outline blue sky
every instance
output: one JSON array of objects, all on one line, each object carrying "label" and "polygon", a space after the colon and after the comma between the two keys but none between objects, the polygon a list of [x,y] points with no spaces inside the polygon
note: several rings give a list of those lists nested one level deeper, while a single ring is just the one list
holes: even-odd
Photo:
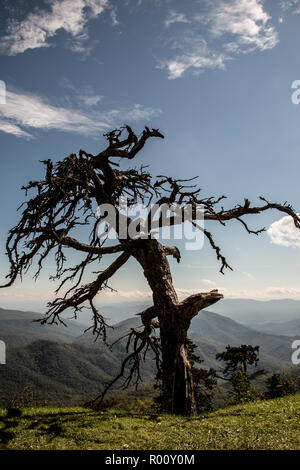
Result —
[{"label": "blue sky", "polygon": [[[300,78],[300,0],[216,0],[123,0],[56,0],[48,1],[18,0],[11,2],[3,0],[1,4],[0,79],[6,84],[6,103],[0,105],[1,171],[0,177],[1,203],[1,271],[3,275],[8,267],[4,245],[8,230],[19,219],[16,209],[23,197],[19,188],[28,181],[43,176],[40,160],[51,158],[56,161],[82,148],[91,153],[100,151],[104,146],[103,131],[127,122],[139,133],[145,124],[159,129],[165,134],[165,141],[151,141],[138,157],[139,162],[150,165],[153,174],[168,174],[178,177],[199,176],[199,184],[205,196],[227,194],[227,208],[241,202],[247,196],[253,204],[261,194],[274,203],[289,201],[299,212],[300,128],[300,106],[292,103],[292,83]],[[171,261],[175,284],[181,295],[219,287],[226,297],[269,298],[300,298],[299,271],[300,236],[293,228],[290,219],[273,212],[247,219],[252,228],[268,227],[269,231],[258,237],[248,235],[239,224],[232,222],[223,228],[213,224],[208,225],[234,270],[222,276],[214,254],[207,244],[197,252],[183,250],[181,264]],[[46,271],[36,285],[29,277],[12,288],[0,291],[0,306],[42,308],[51,293]],[[110,303],[122,300],[141,300],[150,296],[140,269],[133,260],[110,283],[119,290],[118,296],[104,295],[103,302]]]}]

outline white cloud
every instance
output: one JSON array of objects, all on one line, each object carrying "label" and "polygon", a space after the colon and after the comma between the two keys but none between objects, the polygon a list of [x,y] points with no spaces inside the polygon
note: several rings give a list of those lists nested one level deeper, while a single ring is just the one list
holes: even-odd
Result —
[{"label": "white cloud", "polygon": [[[116,109],[99,111],[99,109],[93,111],[84,109],[78,109],[71,107],[62,107],[51,105],[44,99],[37,95],[26,93],[21,93],[7,90],[6,97],[6,104],[0,106],[0,130],[18,137],[24,137],[28,138],[33,137],[32,131],[36,129],[50,130],[53,129],[57,130],[77,133],[85,135],[95,136],[111,127],[124,122],[135,122],[141,120],[147,120],[160,114],[160,110],[144,107],[138,104],[133,105],[131,108]],[[96,103],[85,103],[89,105]],[[91,97],[94,101],[96,97]]]},{"label": "white cloud", "polygon": [[64,91],[64,97],[66,102],[70,103],[74,102],[79,103],[86,107],[92,107],[98,105],[103,98],[103,96],[96,93],[95,92],[92,86],[85,84],[87,83],[82,83],[76,87],[68,78],[64,77],[59,81],[59,85],[68,92]]},{"label": "white cloud", "polygon": [[[0,119],[8,124],[29,130],[38,129],[47,129],[45,130],[57,129],[63,131],[70,131],[90,135],[110,127],[106,120],[98,121],[94,121],[87,115],[79,111],[62,107],[57,107],[49,104],[37,95],[12,92],[7,90],[6,99],[6,104],[0,107]],[[21,135],[12,128],[2,128],[3,131],[19,136]]]},{"label": "white cloud", "polygon": [[[253,299],[260,300],[283,299],[289,298],[292,299],[300,299],[300,288],[296,287],[276,286],[272,286],[260,289],[238,289],[212,285],[200,287],[191,289],[183,288],[175,288],[180,302],[181,301],[191,295],[197,294],[200,292],[207,292],[215,288],[224,295],[224,299]],[[152,294],[150,290],[137,290],[127,291],[121,290],[116,292],[107,291],[99,294],[98,301],[108,301],[112,303],[123,301],[134,301],[149,302],[149,306],[152,302]]]},{"label": "white cloud", "polygon": [[300,230],[295,227],[292,217],[288,216],[284,216],[284,217],[277,221],[271,224],[271,225],[267,231],[267,233],[271,239],[271,243],[278,245],[289,247],[293,247],[300,248]]},{"label": "white cloud", "polygon": [[190,68],[194,68],[199,72],[205,69],[216,69],[214,68],[225,69],[224,58],[223,54],[219,55],[214,54],[211,56],[206,56],[194,54],[186,54],[184,55],[178,56],[174,59],[169,60],[161,63],[161,68],[167,68],[169,73],[168,74],[168,79],[175,79],[181,77],[184,73],[184,72]]},{"label": "white cloud", "polygon": [[187,34],[181,41],[173,44],[173,48],[179,49],[182,51],[177,55],[174,58],[166,60],[160,62],[157,68],[168,69],[168,79],[175,79],[181,77],[187,69],[193,68],[194,72],[201,72],[205,69],[213,69],[217,68],[221,69],[225,69],[225,60],[230,59],[224,53],[215,53],[209,50],[206,42],[202,37],[198,37],[190,34]]},{"label": "white cloud", "polygon": [[11,123],[11,122],[0,119],[0,131],[10,134],[12,134],[18,137],[22,137],[29,138],[31,137],[31,134],[23,130],[17,125]]},{"label": "white cloud", "polygon": [[124,122],[127,118],[128,122],[130,121],[141,121],[148,120],[152,118],[156,117],[161,114],[161,110],[148,107],[138,104],[134,104],[129,110],[123,109],[117,109],[106,112],[106,116],[112,122],[120,121]]},{"label": "white cloud", "polygon": [[277,32],[270,22],[271,18],[264,9],[262,0],[217,0],[213,2],[207,1],[199,2],[199,12],[192,14],[172,11],[172,15],[169,13],[165,21],[167,26],[175,22],[180,21],[188,24],[180,34],[171,39],[173,49],[178,49],[179,53],[172,57],[161,61],[158,67],[168,70],[168,79],[175,79],[180,77],[190,68],[195,74],[207,69],[224,69],[226,61],[241,53],[249,53],[255,50],[263,51],[274,48],[279,41]]},{"label": "white cloud", "polygon": [[26,50],[50,46],[49,39],[53,38],[59,30],[63,30],[69,34],[73,40],[71,44],[72,49],[76,51],[81,51],[84,49],[83,44],[88,37],[86,25],[90,20],[96,18],[107,9],[110,8],[109,0],[49,0],[49,10],[39,9],[31,13],[22,21],[12,20],[8,26],[8,31],[6,35],[1,38],[1,42],[0,51],[9,55],[14,55],[25,52]]},{"label": "white cloud", "polygon": [[[126,300],[143,301],[152,301],[152,294],[151,290],[137,290],[126,291],[122,290],[112,291],[104,291],[98,295],[98,300],[103,299],[110,299],[113,301],[117,302],[122,299]],[[178,297],[180,301],[189,296],[201,292],[206,292],[214,289],[215,283],[209,280],[201,279],[199,285],[201,286],[196,289],[191,289],[177,288],[176,290]]]},{"label": "white cloud", "polygon": [[300,0],[281,0],[281,7],[284,12],[290,9],[292,10],[293,14],[299,14],[300,12]]},{"label": "white cloud", "polygon": [[300,13],[300,0],[281,0],[280,3],[281,10],[281,15],[278,19],[278,23],[283,23],[287,18],[288,14],[291,13],[295,15]]},{"label": "white cloud", "polygon": [[236,53],[241,52],[250,52],[256,49],[261,50],[272,49],[278,42],[278,35],[274,27],[270,25],[269,21],[271,18],[266,11],[264,11],[262,2],[259,0],[236,0],[226,1],[222,0],[203,21],[208,21],[212,34],[218,37],[228,34],[233,37],[233,41],[225,42],[225,50]]},{"label": "white cloud", "polygon": [[200,283],[205,286],[208,287],[214,288],[212,287],[216,286],[216,283],[215,282],[208,279],[200,279]]},{"label": "white cloud", "polygon": [[300,297],[300,288],[286,287],[269,287],[266,291],[266,293],[269,297],[274,298],[290,298],[299,299]]},{"label": "white cloud", "polygon": [[87,106],[95,106],[100,102],[103,97],[99,95],[82,95],[81,97],[81,101]]},{"label": "white cloud", "polygon": [[218,286],[218,291],[224,295],[224,299],[252,299],[265,301],[275,299],[284,299],[288,298],[298,300],[300,300],[300,288],[296,287],[276,286],[271,286],[259,289],[246,289],[230,288],[226,287]]},{"label": "white cloud", "polygon": [[106,299],[111,299],[117,302],[121,300],[122,299],[126,300],[145,301],[152,300],[152,294],[151,290],[143,291],[136,289],[137,290],[127,291],[121,290],[113,291],[109,291],[109,290],[102,292],[98,295],[98,300],[100,301],[103,297],[104,301]]},{"label": "white cloud", "polygon": [[[219,292],[223,294],[225,299],[253,299],[260,300],[283,299],[289,298],[291,299],[300,300],[300,288],[288,286],[272,286],[260,289],[246,289],[226,288],[221,286],[217,286]],[[15,307],[16,302],[19,297],[27,303],[34,302],[39,302],[39,309],[44,309],[44,303],[55,298],[51,292],[49,298],[49,290],[46,285],[42,286],[38,290],[32,287],[32,283],[27,281],[25,287],[22,283],[12,287],[9,292],[4,291],[0,293],[0,298],[3,306],[3,302],[7,300]],[[121,290],[116,291],[103,291],[97,295],[97,302],[101,305],[113,305],[122,302],[137,302],[146,303],[150,305],[153,303],[151,289],[143,290],[136,289],[134,290]],[[189,296],[201,292],[206,292],[216,288],[213,286],[208,286],[205,288],[199,287],[195,289],[175,288],[180,301]],[[27,292],[24,298],[24,287]],[[26,308],[32,309],[32,306]]]},{"label": "white cloud", "polygon": [[189,21],[184,13],[181,13],[174,10],[169,10],[168,15],[165,21],[165,26],[168,27],[172,24],[177,23],[187,23],[191,22]]}]

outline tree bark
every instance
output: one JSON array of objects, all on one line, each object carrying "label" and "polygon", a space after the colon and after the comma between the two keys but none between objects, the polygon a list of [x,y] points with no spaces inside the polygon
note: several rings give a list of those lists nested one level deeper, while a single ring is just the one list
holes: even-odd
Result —
[{"label": "tree bark", "polygon": [[[172,318],[160,320],[160,326],[162,350],[162,390],[165,398],[164,402],[168,411],[175,414],[196,415],[197,411],[195,398],[193,377],[186,347],[186,342],[188,327],[185,321],[180,322],[178,317],[175,313]],[[171,321],[175,325],[175,329],[170,325]]]},{"label": "tree bark", "polygon": [[215,291],[209,294],[199,294],[188,297],[183,302],[179,302],[173,283],[167,256],[168,253],[164,246],[155,240],[140,240],[139,246],[134,250],[133,255],[143,268],[145,276],[153,293],[154,310],[157,316],[159,324],[162,355],[162,389],[165,400],[167,411],[177,414],[193,415],[197,413],[192,373],[186,346],[187,334],[192,318],[197,315],[198,311],[223,297]]}]

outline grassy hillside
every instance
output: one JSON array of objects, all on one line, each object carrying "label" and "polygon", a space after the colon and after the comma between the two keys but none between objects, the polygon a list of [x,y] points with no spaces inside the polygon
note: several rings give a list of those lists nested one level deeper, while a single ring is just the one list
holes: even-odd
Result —
[{"label": "grassy hillside", "polygon": [[138,449],[153,450],[170,449],[177,450],[217,449],[300,449],[300,394],[275,400],[254,402],[204,414],[196,418],[176,417],[169,415],[152,415],[144,413],[127,413],[113,410],[99,412],[78,408],[43,408],[6,411],[0,409],[0,440],[2,449],[75,449],[134,450]]}]

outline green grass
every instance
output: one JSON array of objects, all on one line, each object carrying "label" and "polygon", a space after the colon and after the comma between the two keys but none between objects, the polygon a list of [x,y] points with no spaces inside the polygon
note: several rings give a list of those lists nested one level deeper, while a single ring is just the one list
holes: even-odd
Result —
[{"label": "green grass", "polygon": [[249,403],[245,405],[235,406],[192,418],[167,415],[152,415],[144,413],[131,413],[113,410],[98,412],[80,408],[44,408],[16,410],[0,410],[0,449],[80,449],[129,450],[140,449],[151,450],[172,449],[176,450],[219,449],[300,449],[300,394],[279,399]]}]

